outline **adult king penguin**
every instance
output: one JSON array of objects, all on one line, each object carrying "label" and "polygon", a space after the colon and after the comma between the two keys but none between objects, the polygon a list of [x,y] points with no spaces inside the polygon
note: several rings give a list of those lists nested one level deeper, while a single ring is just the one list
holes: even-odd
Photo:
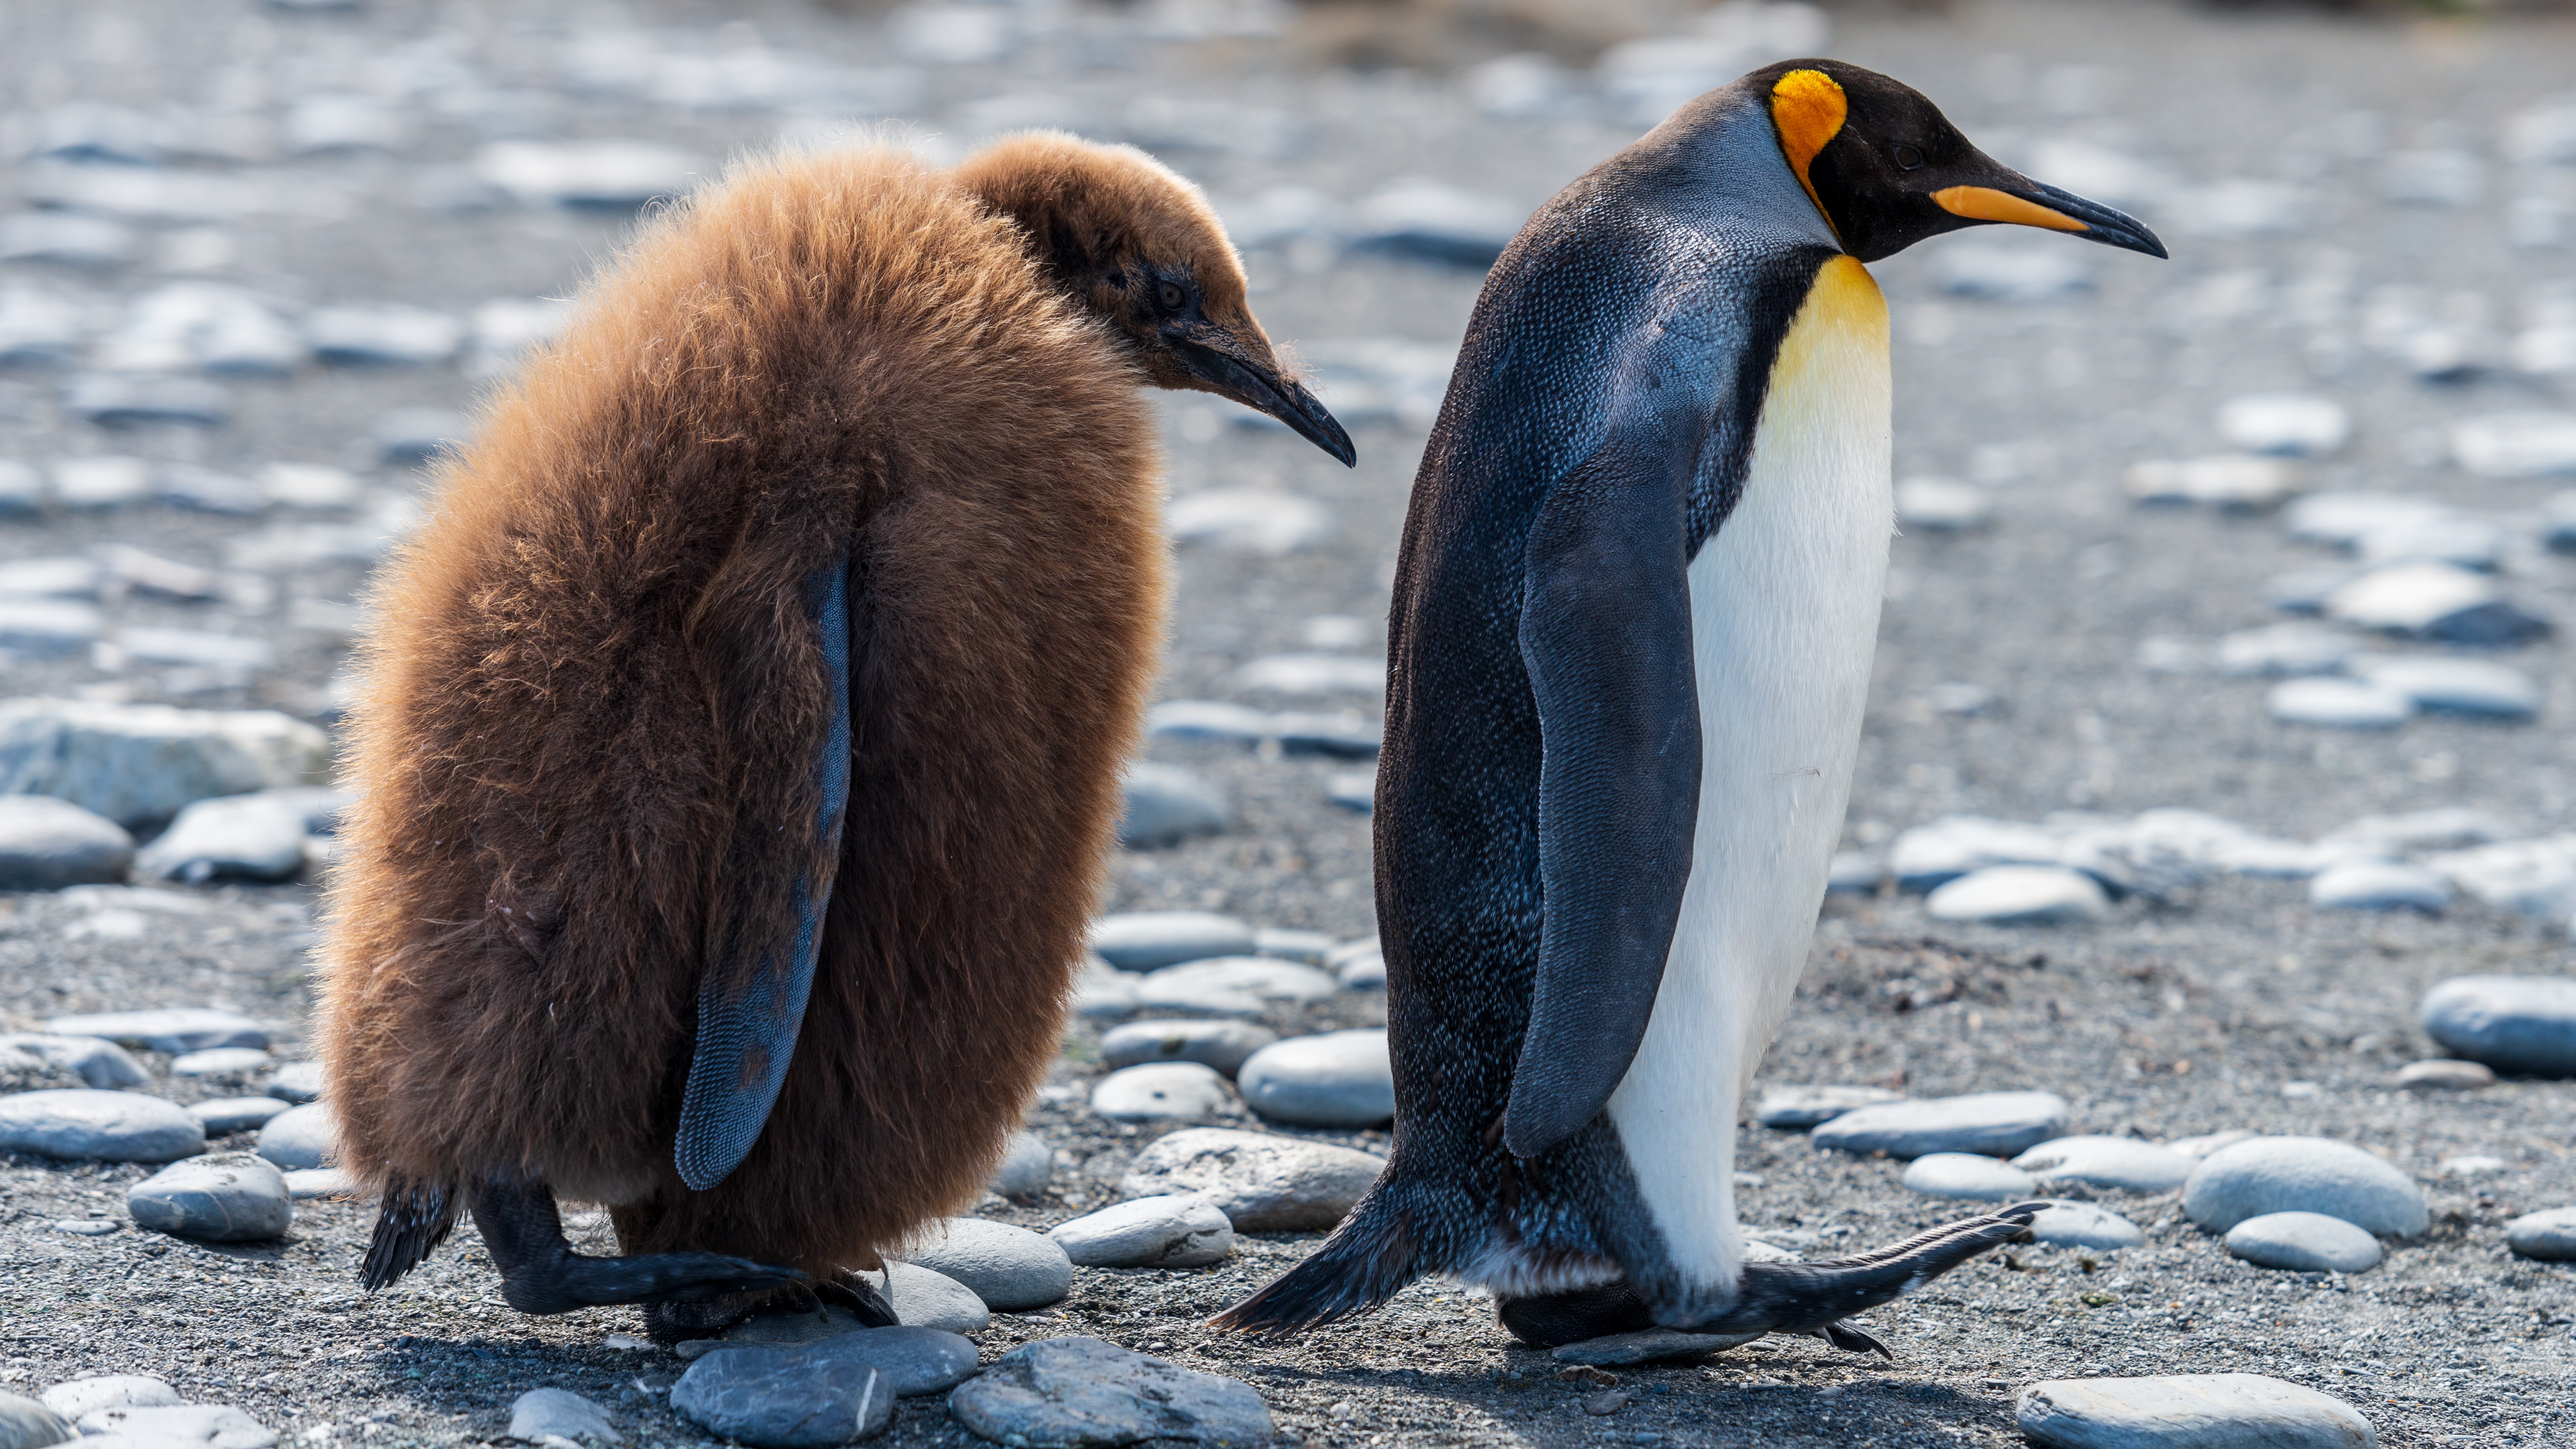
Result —
[{"label": "adult king penguin", "polygon": [[1892,526],[1888,322],[1866,262],[1972,223],[2015,222],[2162,257],[2157,240],[2130,217],[2020,176],[1979,153],[1922,95],[1886,77],[1835,61],[1777,63],[1700,98],[1542,207],[1497,263],[1480,297],[1416,483],[1394,586],[1386,728],[1376,804],[1377,886],[1397,1107],[1390,1162],[1374,1188],[1316,1254],[1217,1320],[1232,1329],[1281,1333],[1372,1307],[1423,1273],[1490,1287],[1509,1331],[1542,1345],[1656,1325],[1711,1333],[1804,1332],[1849,1349],[1885,1349],[1843,1318],[1905,1291],[2025,1227],[2037,1204],[1953,1223],[1867,1257],[1815,1264],[1748,1263],[1730,1188],[1739,1100],[1802,971],[1853,773]]},{"label": "adult king penguin", "polygon": [[[1198,192],[1142,153],[1038,134],[1005,141],[944,172],[872,147],[753,164],[659,220],[589,292],[572,327],[487,408],[476,443],[443,469],[432,518],[381,580],[351,769],[361,792],[332,888],[322,1042],[343,1163],[383,1200],[362,1281],[379,1288],[414,1268],[469,1211],[514,1307],[533,1314],[636,1301],[664,1340],[704,1332],[765,1304],[837,1299],[874,1323],[893,1320],[859,1268],[978,1191],[1053,1054],[1162,637],[1165,591],[1158,452],[1140,385],[1204,389],[1262,409],[1348,464],[1348,435],[1283,368],[1248,305],[1241,266]],[[623,1256],[575,1254],[559,1228],[558,1198],[607,1204]]]}]

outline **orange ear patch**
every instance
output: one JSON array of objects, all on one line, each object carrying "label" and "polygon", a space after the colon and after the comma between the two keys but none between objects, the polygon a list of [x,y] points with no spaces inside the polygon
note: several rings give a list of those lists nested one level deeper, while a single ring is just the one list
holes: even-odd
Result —
[{"label": "orange ear patch", "polygon": [[1785,157],[1822,215],[1831,223],[1831,216],[1808,177],[1813,159],[1842,128],[1849,109],[1844,89],[1826,73],[1811,68],[1789,71],[1778,80],[1772,92],[1771,109]]}]

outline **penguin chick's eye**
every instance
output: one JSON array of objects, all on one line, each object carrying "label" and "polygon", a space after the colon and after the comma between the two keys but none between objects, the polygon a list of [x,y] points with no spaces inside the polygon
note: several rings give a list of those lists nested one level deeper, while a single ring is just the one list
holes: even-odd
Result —
[{"label": "penguin chick's eye", "polygon": [[1177,311],[1182,307],[1186,299],[1186,294],[1178,284],[1166,281],[1160,285],[1159,298],[1163,307],[1170,311]]},{"label": "penguin chick's eye", "polygon": [[1900,144],[1892,148],[1892,160],[1901,171],[1911,171],[1923,165],[1925,158],[1920,150],[1910,145]]}]

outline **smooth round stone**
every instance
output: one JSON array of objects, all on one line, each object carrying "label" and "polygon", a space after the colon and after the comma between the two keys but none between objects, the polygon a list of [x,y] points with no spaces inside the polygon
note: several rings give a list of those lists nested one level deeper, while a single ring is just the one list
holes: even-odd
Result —
[{"label": "smooth round stone", "polygon": [[2348,1404],[2323,1393],[2263,1375],[2225,1374],[2049,1380],[2023,1389],[2016,1403],[2016,1425],[2031,1441],[2048,1449],[2368,1449],[2377,1442],[2369,1422]]},{"label": "smooth round stone", "polygon": [[264,793],[199,801],[182,810],[163,833],[138,850],[133,868],[138,879],[173,880],[194,884],[217,880],[283,881],[298,875],[304,867],[305,822],[303,812]]},{"label": "smooth round stone", "polygon": [[328,1105],[317,1103],[293,1107],[271,1119],[259,1132],[258,1154],[283,1169],[308,1169],[328,1166],[336,1144],[336,1124]]},{"label": "smooth round stone", "polygon": [[2294,620],[2231,633],[2218,639],[2213,660],[2219,672],[2230,675],[2300,677],[2335,673],[2359,650],[2359,644],[2349,632],[2309,621]]},{"label": "smooth round stone", "polygon": [[287,1061],[278,1065],[266,1086],[267,1094],[292,1103],[301,1104],[317,1100],[322,1095],[323,1081],[322,1065],[317,1061]]},{"label": "smooth round stone", "polygon": [[2128,1138],[2103,1136],[2076,1136],[2046,1141],[2015,1158],[2012,1165],[2035,1175],[2041,1183],[2073,1181],[2130,1192],[2161,1193],[2181,1188],[2199,1162],[2173,1149]]},{"label": "smooth round stone", "polygon": [[2068,1104],[2054,1093],[2023,1091],[1970,1094],[1944,1098],[1906,1100],[1856,1108],[1817,1126],[1812,1136],[1818,1146],[1859,1153],[1882,1152],[1906,1159],[1939,1152],[1961,1152],[2008,1157],[2063,1133],[2069,1114]]},{"label": "smooth round stone", "polygon": [[1302,652],[1268,656],[1251,661],[1235,672],[1234,680],[1240,689],[1288,695],[1317,696],[1340,694],[1368,695],[1384,693],[1386,672],[1384,661],[1331,654]]},{"label": "smooth round stone", "polygon": [[2246,1129],[2227,1129],[2218,1132],[2175,1139],[2163,1144],[2168,1149],[2198,1161],[2203,1159],[2224,1148],[2260,1135]]},{"label": "smooth round stone", "polygon": [[1916,1158],[1908,1165],[1901,1179],[1906,1189],[1929,1196],[1984,1201],[2021,1201],[2037,1196],[2037,1181],[2031,1174],[1987,1156],[1965,1153],[1933,1153]]},{"label": "smooth round stone", "polygon": [[2536,680],[2522,671],[2488,661],[2438,657],[2407,657],[2375,660],[2357,668],[2370,683],[2402,692],[2422,710],[2510,721],[2526,721],[2537,717],[2544,695]]},{"label": "smooth round stone", "polygon": [[2420,1092],[2477,1090],[2493,1085],[2497,1079],[2493,1070],[2477,1062],[2447,1059],[2427,1059],[2409,1063],[2397,1071],[2395,1081],[2401,1089]]},{"label": "smooth round stone", "polygon": [[2273,687],[2267,697],[2267,707],[2274,718],[2280,722],[2334,728],[2367,729],[2394,728],[2414,715],[2415,705],[2407,695],[2392,687],[2361,680],[2321,677],[2288,679]]},{"label": "smooth round stone", "polygon": [[[955,1332],[905,1325],[873,1328],[840,1326],[836,1323],[815,1337],[745,1337],[739,1328],[711,1347],[698,1361],[732,1354],[741,1356],[739,1363],[706,1376],[701,1382],[756,1370],[765,1362],[775,1373],[809,1372],[821,1378],[863,1367],[876,1369],[891,1393],[904,1398],[944,1390],[972,1375],[978,1362],[974,1344]],[[827,1315],[793,1315],[804,1319]]]},{"label": "smooth round stone", "polygon": [[1786,1130],[1808,1129],[1860,1107],[1906,1100],[1900,1093],[1881,1088],[1839,1084],[1824,1084],[1779,1088],[1766,1093],[1755,1107],[1754,1120],[1765,1127]]},{"label": "smooth round stone", "polygon": [[2576,412],[2521,411],[2468,418],[2454,424],[2451,441],[2455,457],[2470,473],[2491,478],[2524,478],[2576,473]]},{"label": "smooth round stone", "polygon": [[2210,1154],[2186,1183],[2183,1204],[2187,1216],[2206,1231],[2225,1232],[2246,1219],[2279,1212],[2306,1211],[2340,1218],[2374,1234],[2406,1238],[2424,1231],[2430,1218],[2422,1190],[2401,1171],[2351,1144],[2316,1137],[2270,1136],[2251,1138]]},{"label": "smooth round stone", "polygon": [[1054,1163],[1054,1151],[1043,1139],[1023,1130],[1010,1133],[1001,1161],[988,1184],[989,1190],[1006,1197],[1024,1197],[1043,1192],[1051,1181]]},{"label": "smooth round stone", "polygon": [[283,1176],[273,1164],[250,1153],[230,1153],[197,1157],[168,1167],[128,1189],[127,1208],[138,1226],[194,1240],[218,1242],[270,1241],[284,1234],[292,1218],[291,1200]]},{"label": "smooth round stone", "polygon": [[159,1098],[137,1093],[88,1089],[30,1091],[0,1098],[0,1147],[62,1159],[158,1163],[194,1156],[205,1151],[205,1129],[185,1109]]},{"label": "smooth round stone", "polygon": [[200,1122],[210,1137],[260,1129],[277,1116],[291,1109],[289,1104],[275,1097],[258,1097],[219,1099],[191,1104],[186,1110]]},{"label": "smooth round stone", "polygon": [[1136,1010],[1137,975],[1117,970],[1095,957],[1090,957],[1074,980],[1071,1004],[1073,1015],[1090,1020],[1114,1020],[1131,1014]]},{"label": "smooth round stone", "polygon": [[0,891],[46,891],[77,884],[121,882],[132,861],[135,847],[132,836],[115,822],[73,803],[43,795],[0,795]]},{"label": "smooth round stone", "polygon": [[1174,845],[1197,835],[1222,833],[1231,824],[1231,812],[1222,793],[1195,772],[1172,766],[1139,761],[1130,765],[1124,784],[1124,806],[1118,829],[1121,844],[1130,849],[1150,849]]},{"label": "smooth round stone", "polygon": [[0,1449],[41,1449],[46,1446],[70,1442],[78,1436],[72,1424],[42,1403],[13,1393],[0,1392]]},{"label": "smooth round stone", "polygon": [[1204,1443],[1267,1444],[1276,1430],[1261,1396],[1244,1383],[1187,1369],[1089,1337],[1060,1337],[1029,1343],[1011,1351],[950,1394],[950,1413],[971,1432],[1000,1443],[1034,1445],[1113,1445],[1158,1438],[1185,1439]]},{"label": "smooth round stone", "polygon": [[2419,1009],[2419,1021],[2428,1036],[2455,1055],[2506,1073],[2553,1077],[2576,1076],[2576,977],[2476,975],[2443,980],[2426,994]]},{"label": "smooth round stone", "polygon": [[1270,958],[1239,956],[1196,961],[1151,971],[1138,983],[1136,1000],[1140,1009],[1203,1012],[1214,1015],[1248,1016],[1257,1014],[1273,1001],[1308,1004],[1328,999],[1340,989],[1334,977],[1314,968]]},{"label": "smooth round stone", "polygon": [[2243,1220],[2225,1234],[2224,1245],[2229,1253],[2262,1267],[2305,1272],[2328,1271],[2348,1273],[2364,1271],[2378,1264],[2383,1256],[2380,1242],[2368,1232],[2344,1220],[2314,1212],[2292,1211],[2266,1214]]},{"label": "smooth round stone", "polygon": [[1326,778],[1325,798],[1334,805],[1363,815],[1373,813],[1377,781],[1375,771],[1338,771]]},{"label": "smooth round stone", "polygon": [[1237,918],[1202,912],[1137,912],[1106,915],[1094,921],[1090,934],[1090,949],[1111,965],[1125,971],[1149,971],[1179,963],[1218,957],[1249,955],[1256,948],[1253,928]]},{"label": "smooth round stone", "polygon": [[2488,575],[2441,561],[2410,561],[2374,568],[2332,588],[2321,603],[2326,615],[2357,627],[2464,643],[2508,644],[2547,627],[2506,604],[2500,586]]},{"label": "smooth round stone", "polygon": [[1327,967],[1330,957],[1343,945],[1338,938],[1328,933],[1298,929],[1263,927],[1255,931],[1256,955],[1288,960],[1315,967]]},{"label": "smooth round stone", "polygon": [[83,1416],[77,1425],[84,1437],[111,1436],[92,1449],[272,1449],[279,1436],[241,1411],[224,1405],[183,1405],[101,1409]]},{"label": "smooth round stone", "polygon": [[259,1048],[229,1047],[184,1054],[174,1059],[168,1068],[173,1075],[192,1078],[255,1073],[266,1068],[273,1060],[268,1052]]},{"label": "smooth round stone", "polygon": [[1149,1062],[1176,1061],[1196,1062],[1231,1078],[1252,1055],[1280,1040],[1269,1028],[1239,1021],[1158,1019],[1128,1023],[1105,1033],[1099,1047],[1104,1064],[1116,1070]]},{"label": "smooth round stone", "polygon": [[1336,950],[1325,963],[1345,990],[1384,991],[1387,981],[1387,969],[1382,949],[1377,941],[1369,940],[1350,943]]},{"label": "smooth round stone", "polygon": [[2323,457],[2341,448],[2351,434],[2351,417],[2340,403],[2325,398],[2294,394],[2253,394],[2229,400],[2220,407],[2217,421],[2220,435],[2231,445],[2250,453],[2305,458]]},{"label": "smooth round stone", "polygon": [[476,152],[472,163],[478,175],[528,204],[549,203],[570,207],[631,210],[658,198],[683,194],[699,181],[703,168],[698,159],[687,152],[643,141],[615,138],[564,142],[508,141],[489,143]]},{"label": "smooth round stone", "polygon": [[1221,1211],[1238,1232],[1299,1232],[1329,1228],[1341,1220],[1386,1167],[1384,1158],[1322,1142],[1228,1129],[1188,1129],[1167,1134],[1139,1153],[1118,1186],[1130,1198],[1179,1193],[1202,1194]]},{"label": "smooth round stone", "polygon": [[88,1088],[111,1089],[141,1086],[150,1080],[148,1072],[121,1047],[99,1038],[31,1033],[0,1034],[0,1049],[14,1050],[34,1056],[46,1064],[77,1075]]},{"label": "smooth round stone", "polygon": [[288,1169],[282,1174],[292,1199],[298,1201],[322,1199],[354,1199],[360,1191],[360,1184],[354,1176],[341,1168]]},{"label": "smooth round stone", "polygon": [[2035,1242],[2048,1245],[2112,1251],[2139,1246],[2145,1241],[2142,1230],[2122,1216],[2089,1203],[2055,1201],[2035,1215],[2029,1229]]},{"label": "smooth round stone", "polygon": [[1224,1078],[1212,1069],[1194,1062],[1163,1062],[1137,1066],[1110,1073],[1095,1084],[1089,1102],[1094,1113],[1114,1121],[1137,1122],[1193,1121],[1223,1115],[1233,1102]]},{"label": "smooth round stone", "polygon": [[545,1444],[550,1439],[610,1444],[623,1442],[624,1436],[615,1429],[605,1409],[594,1401],[565,1389],[548,1387],[523,1392],[513,1403],[507,1437],[530,1445]]},{"label": "smooth round stone", "polygon": [[2422,867],[2395,862],[2358,860],[2331,866],[2310,880],[2310,904],[2323,909],[2392,910],[2409,909],[2438,916],[2450,906],[2450,886],[2439,874]]},{"label": "smooth round stone", "polygon": [[177,1056],[219,1047],[268,1047],[268,1033],[258,1022],[235,1013],[210,1009],[179,1008],[66,1016],[52,1019],[44,1025],[49,1034],[100,1037],[124,1046]]},{"label": "smooth round stone", "polygon": [[991,1322],[988,1308],[970,1289],[941,1273],[919,1265],[890,1259],[883,1270],[869,1275],[888,1299],[901,1325],[963,1333],[979,1331]]},{"label": "smooth round stone", "polygon": [[1235,1229],[1221,1210],[1197,1194],[1181,1193],[1133,1199],[1056,1226],[1048,1234],[1073,1264],[1086,1267],[1145,1268],[1190,1268],[1221,1262],[1232,1252]]},{"label": "smooth round stone", "polygon": [[173,1387],[161,1379],[140,1375],[99,1375],[65,1382],[46,1389],[40,1396],[45,1406],[68,1421],[75,1421],[89,1413],[108,1408],[176,1406],[183,1402]]},{"label": "smooth round stone", "polygon": [[2576,1261],[2576,1206],[2529,1213],[2509,1221],[2506,1226],[2508,1247],[2517,1255],[2543,1261]]},{"label": "smooth round stone", "polygon": [[906,1252],[903,1260],[935,1271],[967,1287],[990,1308],[1008,1312],[1021,1312],[1059,1302],[1070,1291],[1073,1265],[1063,1250],[1049,1239],[1027,1229],[981,1219],[951,1217]]},{"label": "smooth round stone", "polygon": [[1896,483],[1893,495],[1899,521],[1902,526],[1938,532],[1980,529],[1991,521],[1995,503],[1989,491],[1976,484],[1950,478],[1910,478]]},{"label": "smooth round stone", "polygon": [[1999,923],[2067,923],[2099,920],[2109,913],[2109,900],[2099,884],[2084,873],[2056,866],[1998,865],[1973,870],[1932,890],[1924,903],[1926,912],[1937,919]]},{"label": "smooth round stone", "polygon": [[1261,1049],[1243,1064],[1237,1079],[1245,1103],[1266,1119],[1306,1126],[1357,1128],[1382,1125],[1392,1119],[1395,1103],[1388,1039],[1385,1029],[1356,1029],[1290,1038]]},{"label": "smooth round stone", "polygon": [[2296,466],[2274,458],[2229,454],[2178,460],[2146,460],[2132,466],[2124,476],[2124,491],[2141,505],[2209,505],[2230,512],[2258,512],[2278,505],[2298,493],[2304,481]]},{"label": "smooth round stone", "polygon": [[790,1356],[790,1351],[734,1349],[708,1352],[692,1364],[670,1391],[674,1412],[723,1439],[767,1449],[816,1449],[848,1443],[883,1433],[897,1397],[884,1373],[866,1364],[816,1366]]}]

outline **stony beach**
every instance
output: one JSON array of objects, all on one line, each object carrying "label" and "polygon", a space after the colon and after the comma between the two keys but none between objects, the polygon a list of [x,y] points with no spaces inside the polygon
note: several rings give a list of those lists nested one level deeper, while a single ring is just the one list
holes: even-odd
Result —
[{"label": "stony beach", "polygon": [[[0,1236],[0,1449],[37,1449],[76,1429],[98,1449],[534,1444],[1256,1442],[1344,1445],[2190,1444],[2187,1410],[2321,1444],[2576,1445],[2576,829],[2576,666],[2576,20],[2151,4],[1625,7],[1517,21],[1223,0],[990,6],[114,3],[0,9]],[[1244,252],[1257,308],[1358,442],[1356,471],[1211,398],[1160,397],[1179,585],[1168,660],[1102,922],[1057,1067],[989,1194],[889,1270],[904,1328],[850,1337],[776,1319],[671,1352],[628,1309],[518,1316],[469,1231],[388,1292],[356,1287],[374,1206],[341,1195],[308,1056],[315,898],[333,849],[332,746],[370,570],[431,505],[421,468],[648,207],[760,148],[897,135],[936,158],[1032,124],[1136,142],[1205,186]],[[1366,809],[1383,673],[1383,617],[1407,489],[1484,266],[1531,208],[1687,97],[1770,59],[1821,51],[1915,83],[1999,159],[2145,218],[2171,262],[1992,230],[1936,240],[1876,267],[1893,314],[1901,520],[1857,785],[1808,976],[1745,1105],[1735,1190],[1758,1252],[1823,1259],[1882,1246],[2001,1200],[2057,1204],[2018,1242],[1864,1317],[1892,1362],[1785,1337],[1735,1345],[1519,1347],[1480,1294],[1425,1281],[1373,1316],[1276,1344],[1217,1335],[1205,1320],[1313,1250],[1388,1146]],[[567,1205],[581,1247],[612,1251],[604,1215]]]}]

